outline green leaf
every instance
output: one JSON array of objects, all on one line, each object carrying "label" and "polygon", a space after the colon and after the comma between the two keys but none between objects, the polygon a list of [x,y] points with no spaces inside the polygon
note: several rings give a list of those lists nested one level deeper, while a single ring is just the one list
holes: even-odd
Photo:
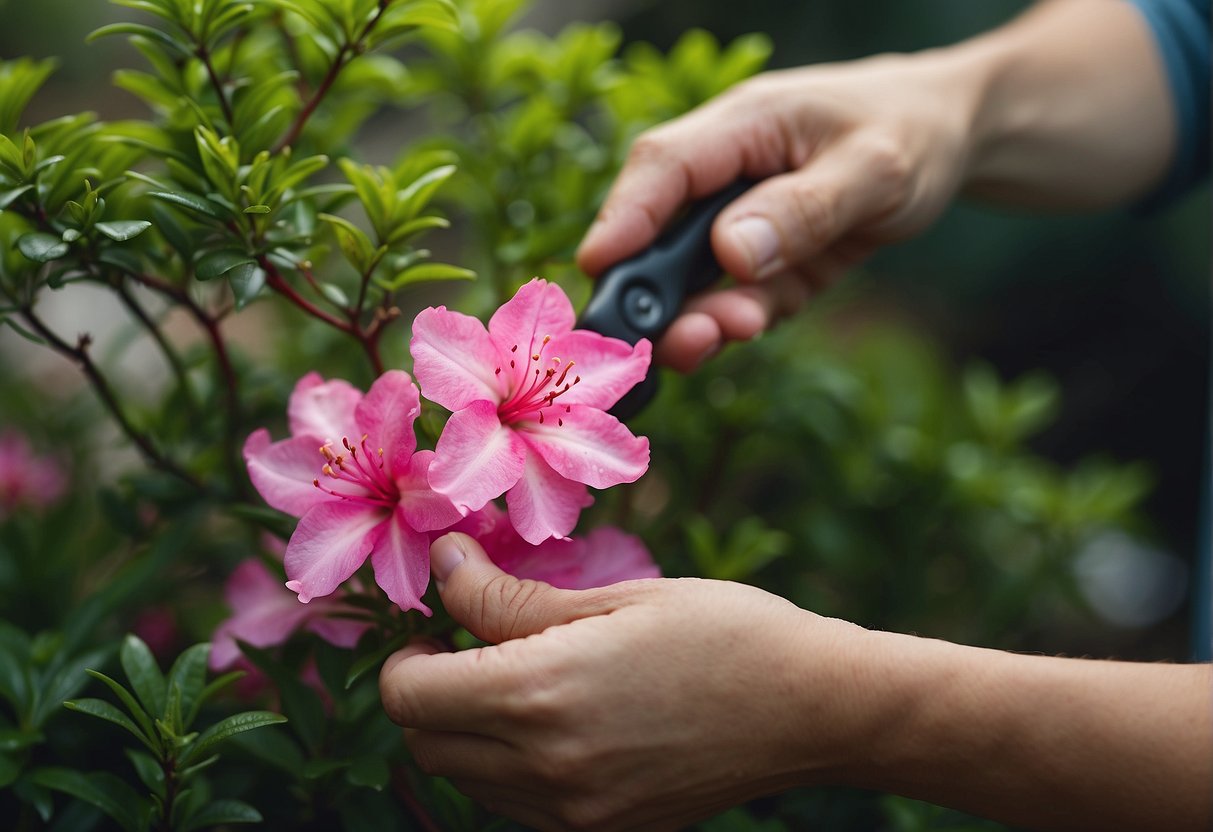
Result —
[{"label": "green leaf", "polygon": [[286,717],[276,713],[265,711],[250,711],[231,716],[202,731],[180,759],[181,765],[185,766],[215,745],[234,735],[270,725],[283,723],[287,721]]},{"label": "green leaf", "polygon": [[186,715],[186,725],[193,725],[198,716],[199,709],[216,694],[238,679],[243,679],[247,674],[243,671],[231,671],[217,678],[200,690],[197,697]]},{"label": "green leaf", "polygon": [[139,778],[152,793],[163,799],[165,795],[165,779],[164,770],[159,761],[147,753],[135,749],[127,748],[123,750],[134,767]]},{"label": "green leaf", "polygon": [[244,214],[268,214],[271,210],[270,206],[262,204],[252,205],[242,210]]},{"label": "green leaf", "polygon": [[366,787],[378,791],[383,790],[389,782],[390,772],[386,763],[381,756],[371,755],[365,755],[354,760],[346,774],[347,780],[353,785]]},{"label": "green leaf", "polygon": [[443,165],[426,172],[420,176],[400,192],[396,220],[406,221],[415,218],[426,206],[432,198],[437,189],[456,172],[456,167],[452,165]]},{"label": "green leaf", "polygon": [[390,245],[399,243],[423,231],[438,228],[450,228],[450,221],[443,217],[437,216],[422,216],[395,227],[385,242]]},{"label": "green leaf", "polygon": [[[44,346],[47,342],[42,338],[28,329],[19,324],[12,318],[0,318],[0,324],[8,325],[13,331],[23,338],[37,345]],[[0,695],[3,695],[3,689],[0,689]]]},{"label": "green leaf", "polygon": [[7,209],[10,205],[24,194],[33,188],[33,184],[28,184],[16,188],[5,191],[0,191],[0,211]]},{"label": "green leaf", "polygon": [[[209,643],[201,643],[192,646],[183,651],[175,661],[168,675],[167,685],[171,692],[174,688],[179,692],[182,716],[194,712],[193,704],[205,686],[207,663],[211,649]],[[187,731],[190,727],[187,721],[183,726]]]},{"label": "green leaf", "polygon": [[384,287],[393,290],[415,283],[435,281],[468,280],[475,279],[476,273],[468,269],[441,263],[423,262],[409,267],[384,283]]},{"label": "green leaf", "polygon": [[141,220],[127,221],[99,222],[94,225],[96,229],[109,238],[119,242],[131,239],[141,234],[153,226],[149,221]]},{"label": "green leaf", "polygon": [[157,751],[151,739],[145,735],[134,722],[114,706],[108,702],[98,699],[65,700],[64,706],[70,710],[96,717],[110,722],[128,731],[146,745],[153,751]]},{"label": "green leaf", "polygon": [[148,806],[127,784],[116,777],[105,773],[86,774],[69,768],[48,767],[35,770],[27,776],[30,781],[50,789],[63,792],[93,805],[112,818],[128,832],[136,832],[144,827],[143,819],[147,813]]},{"label": "green leaf", "polygon": [[339,245],[346,258],[359,272],[364,274],[368,270],[374,256],[375,246],[364,232],[352,223],[341,217],[321,212],[317,217],[332,226],[337,236]]},{"label": "green leaf", "polygon": [[205,281],[217,278],[241,266],[256,266],[256,261],[243,251],[235,249],[222,249],[205,254],[199,259],[195,268],[195,274],[198,280]]},{"label": "green leaf", "polygon": [[20,776],[22,769],[21,757],[7,752],[0,752],[0,789],[9,787]]},{"label": "green leaf", "polygon": [[320,283],[320,291],[329,302],[340,308],[349,308],[350,304],[350,300],[344,291],[338,286],[332,283]]},{"label": "green leaf", "polygon": [[264,271],[252,262],[238,265],[228,272],[229,281],[238,310],[242,309],[258,295],[266,283],[266,275]]},{"label": "green leaf", "polygon": [[210,828],[226,824],[247,823],[257,823],[262,821],[262,816],[255,808],[248,804],[237,800],[229,799],[224,799],[211,802],[186,822],[182,828],[182,832]]},{"label": "green leaf", "polygon": [[34,262],[45,263],[64,256],[69,252],[70,246],[58,237],[53,235],[41,232],[33,232],[22,235],[17,241],[17,247],[23,255]]},{"label": "green leaf", "polygon": [[120,662],[133,690],[144,707],[153,717],[165,713],[167,701],[166,683],[164,677],[147,645],[135,635],[129,633],[125,638],[119,653]]},{"label": "green leaf", "polygon": [[223,219],[217,207],[209,200],[190,193],[151,191],[149,196],[187,208],[213,219]]},{"label": "green leaf", "polygon": [[42,732],[17,729],[0,730],[0,752],[16,751],[42,742],[45,738]]},{"label": "green leaf", "polygon": [[153,738],[157,737],[152,719],[144,709],[135,699],[127,689],[115,680],[105,674],[89,668],[86,673],[93,678],[103,682],[119,699],[148,738]]},{"label": "green leaf", "polygon": [[85,37],[86,42],[91,42],[106,36],[122,34],[143,37],[165,47],[183,57],[192,57],[192,51],[187,43],[180,41],[161,30],[150,26],[136,23],[116,23],[103,26],[95,30]]},{"label": "green leaf", "polygon": [[401,634],[390,640],[376,650],[358,659],[351,665],[345,680],[345,690],[350,689],[357,680],[371,670],[380,667],[388,656],[400,649],[406,644],[409,638],[409,634]]}]

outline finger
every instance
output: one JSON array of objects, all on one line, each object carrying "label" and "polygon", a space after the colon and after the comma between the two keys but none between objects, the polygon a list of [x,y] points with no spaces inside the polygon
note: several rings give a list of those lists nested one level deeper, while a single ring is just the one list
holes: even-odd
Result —
[{"label": "finger", "polygon": [[431,547],[431,563],[444,607],[452,617],[480,639],[494,644],[542,632],[549,627],[609,612],[619,607],[619,594],[609,589],[573,591],[557,589],[538,581],[517,578],[506,573],[490,560],[482,547],[468,535],[453,533],[439,538]]},{"label": "finger", "polygon": [[576,253],[579,267],[594,276],[610,265],[646,247],[666,226],[686,202],[715,193],[741,176],[762,177],[788,169],[789,150],[772,108],[761,105],[762,85],[750,84],[727,92],[683,116],[645,132],[637,138],[596,219]]},{"label": "finger", "polygon": [[908,179],[899,154],[883,143],[858,136],[831,146],[798,170],[766,179],[731,203],[713,223],[712,246],[723,268],[738,279],[753,282],[786,272],[805,269],[834,243],[867,222],[874,222],[894,211],[905,199]]},{"label": "finger", "polygon": [[505,742],[494,737],[463,732],[405,729],[405,742],[419,768],[428,775],[498,782],[519,776],[519,763],[516,752]]},{"label": "finger", "polygon": [[699,295],[688,302],[684,312],[673,324],[656,346],[654,359],[682,372],[689,372],[720,350],[727,341],[750,340],[770,327],[776,320],[794,313],[805,303],[812,291],[809,281],[798,274],[786,273],[759,284],[731,287]]},{"label": "finger", "polygon": [[381,699],[386,713],[393,722],[406,728],[492,734],[500,725],[500,692],[506,684],[499,663],[478,660],[479,648],[454,653],[436,653],[414,652],[408,655],[395,654],[385,664],[379,679]]}]

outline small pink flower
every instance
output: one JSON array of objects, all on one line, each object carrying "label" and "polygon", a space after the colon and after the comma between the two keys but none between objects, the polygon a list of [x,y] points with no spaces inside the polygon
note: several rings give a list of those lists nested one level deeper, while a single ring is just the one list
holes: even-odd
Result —
[{"label": "small pink flower", "polygon": [[479,541],[492,560],[505,571],[518,577],[539,580],[563,589],[587,589],[635,579],[662,577],[660,569],[640,539],[612,527],[598,527],[582,538],[550,539],[534,546],[522,539],[499,508],[491,503],[458,524],[454,530],[464,532]]},{"label": "small pink flower", "polygon": [[417,609],[429,615],[430,611],[420,600],[429,583],[428,531],[445,528],[461,517],[449,499],[431,490],[426,477],[435,453],[415,450],[413,423],[420,409],[419,393],[407,373],[393,369],[376,380],[366,395],[342,380],[325,381],[313,372],[298,381],[287,408],[292,437],[272,444],[267,430],[256,430],[245,443],[244,454],[252,483],[271,506],[301,519],[287,546],[284,561],[289,587],[303,603],[332,593],[370,557],[376,581],[401,609]]},{"label": "small pink flower", "polygon": [[356,611],[340,602],[340,596],[334,596],[306,605],[284,588],[280,582],[260,560],[248,559],[239,564],[227,581],[224,592],[226,602],[233,612],[232,616],[220,624],[213,635],[209,664],[213,670],[223,670],[237,664],[241,657],[237,639],[262,649],[284,643],[296,630],[307,629],[336,646],[352,648],[368,626],[368,622],[333,616]]},{"label": "small pink flower", "polygon": [[66,491],[68,482],[66,474],[61,464],[53,459],[36,455],[27,438],[13,429],[0,432],[0,519],[18,507],[24,506],[36,509],[46,508],[60,499]]},{"label": "small pink flower", "polygon": [[453,412],[437,444],[429,479],[434,490],[446,495],[463,511],[476,511],[505,492],[510,518],[523,539],[536,544],[551,537],[564,538],[575,526],[581,510],[592,501],[586,487],[605,488],[638,479],[648,468],[648,439],[638,438],[606,411],[645,375],[651,359],[651,345],[644,339],[635,346],[591,332],[573,329],[575,317],[570,301],[559,286],[537,279],[525,285],[491,317],[487,328],[477,319],[440,307],[423,310],[415,319],[411,346],[415,374],[429,398]]}]

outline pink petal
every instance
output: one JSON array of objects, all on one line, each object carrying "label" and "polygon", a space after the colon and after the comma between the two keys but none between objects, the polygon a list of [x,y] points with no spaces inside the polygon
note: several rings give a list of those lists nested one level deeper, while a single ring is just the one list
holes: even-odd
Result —
[{"label": "pink petal", "polygon": [[571,303],[561,286],[536,278],[519,288],[515,295],[494,313],[488,324],[488,331],[500,349],[508,350],[515,344],[529,356],[545,335],[555,337],[570,331],[575,323],[575,314]]},{"label": "pink petal", "polygon": [[291,395],[288,405],[288,420],[292,436],[309,436],[331,441],[338,445],[344,436],[353,440],[360,436],[354,417],[355,410],[362,397],[362,393],[347,382],[339,379],[325,382],[319,375],[313,372],[300,379]]},{"label": "pink petal", "polygon": [[248,437],[242,450],[251,482],[268,504],[277,509],[297,517],[301,516],[314,506],[334,498],[314,486],[314,481],[320,476],[324,460],[319,451],[319,440],[314,437],[296,437],[271,444],[269,434],[265,429],[258,429]]},{"label": "pink petal", "polygon": [[614,417],[598,409],[582,405],[573,405],[565,412],[558,406],[552,408],[557,414],[550,414],[543,424],[528,421],[516,427],[528,444],[557,472],[567,478],[599,489],[637,480],[647,470],[649,459],[648,439],[634,435]]},{"label": "pink petal", "polygon": [[661,571],[641,539],[610,526],[595,529],[582,539],[583,547],[578,554],[579,566],[575,576],[570,583],[557,585],[569,589],[585,589],[610,585],[621,581],[661,577]]},{"label": "pink petal", "polygon": [[[356,646],[362,635],[371,625],[369,621],[338,617],[315,617],[305,625],[305,629],[316,634],[329,643],[342,648],[352,648]],[[341,609],[353,610],[349,606]],[[315,606],[314,603],[308,606]]]},{"label": "pink petal", "polygon": [[428,479],[429,471],[435,455],[433,451],[417,451],[402,475],[397,476],[395,482],[400,492],[399,507],[410,527],[418,531],[433,531],[445,529],[461,521],[462,515],[448,497],[433,490]]},{"label": "pink petal", "polygon": [[288,544],[284,562],[288,579],[286,587],[298,593],[300,602],[306,603],[314,598],[331,594],[361,566],[383,532],[387,518],[382,509],[355,502],[336,500],[316,505],[303,516]]},{"label": "pink petal", "polygon": [[428,586],[430,573],[429,558],[429,537],[412,529],[405,519],[402,510],[396,509],[371,557],[376,581],[392,601],[404,610],[416,609],[428,616],[432,614],[430,609],[420,601]]},{"label": "pink petal", "polygon": [[504,363],[482,323],[475,318],[439,307],[422,310],[414,320],[410,350],[414,360],[414,373],[427,398],[452,411],[461,410],[475,401],[484,400],[499,403],[503,397],[504,383],[494,371]]},{"label": "pink petal", "polygon": [[[519,289],[513,297],[498,309],[490,319],[488,330],[499,353],[515,362],[514,366],[502,365],[502,375],[506,377],[511,393],[530,381],[529,372],[533,365],[532,355],[540,354],[545,336],[557,336],[571,330],[575,320],[572,304],[559,286],[540,279],[534,279]],[[544,351],[540,363],[540,370],[548,369],[549,364],[545,357],[553,354]]]},{"label": "pink petal", "polygon": [[538,544],[550,537],[564,538],[574,529],[582,509],[594,502],[585,485],[565,478],[555,471],[536,453],[529,453],[523,473],[506,495],[509,517],[520,536],[530,544]]},{"label": "pink petal", "polygon": [[420,410],[420,394],[408,374],[400,370],[389,370],[377,379],[355,410],[355,419],[359,432],[358,437],[349,437],[356,443],[363,433],[368,436],[372,451],[383,449],[386,469],[389,474],[407,467],[416,445],[413,423]]},{"label": "pink petal", "polygon": [[546,354],[560,357],[564,363],[574,362],[566,381],[580,380],[556,400],[555,406],[581,404],[605,410],[611,407],[629,390],[645,377],[651,364],[652,345],[647,339],[642,339],[633,347],[625,342],[585,330],[576,330],[554,338],[547,348]]},{"label": "pink petal", "polygon": [[241,655],[236,639],[248,642],[257,647],[267,647],[282,643],[309,616],[309,609],[290,594],[260,561],[250,558],[238,565],[225,585],[225,600],[234,613],[213,634],[209,665],[215,669],[223,669],[234,663]]},{"label": "pink petal", "polygon": [[478,509],[513,486],[522,473],[527,452],[525,444],[512,430],[502,426],[497,416],[495,406],[490,402],[478,401],[454,413],[448,421],[437,443],[436,456],[429,467],[429,481],[433,489],[449,497],[460,511]]}]

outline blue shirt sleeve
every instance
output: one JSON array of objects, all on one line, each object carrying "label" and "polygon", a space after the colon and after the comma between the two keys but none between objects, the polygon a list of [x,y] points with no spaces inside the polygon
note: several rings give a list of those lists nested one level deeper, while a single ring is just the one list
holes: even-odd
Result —
[{"label": "blue shirt sleeve", "polygon": [[1170,201],[1207,176],[1209,172],[1210,152],[1210,0],[1130,0],[1142,13],[1155,35],[1168,75],[1177,116],[1177,149],[1171,168],[1147,203],[1153,205]]}]

